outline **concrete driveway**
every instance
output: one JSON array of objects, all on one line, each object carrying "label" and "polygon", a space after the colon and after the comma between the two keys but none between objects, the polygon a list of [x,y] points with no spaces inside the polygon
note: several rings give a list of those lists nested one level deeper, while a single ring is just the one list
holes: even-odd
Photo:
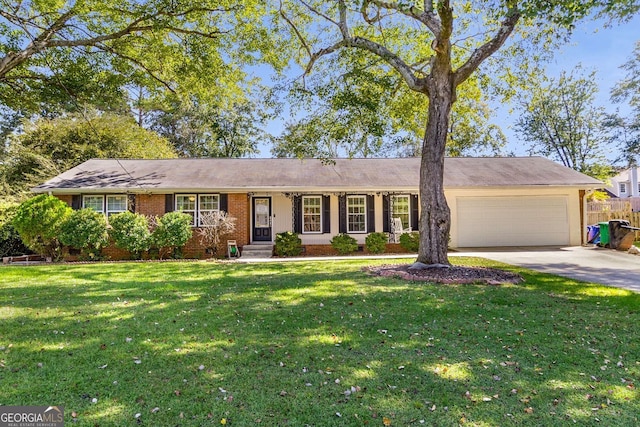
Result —
[{"label": "concrete driveway", "polygon": [[591,246],[589,247],[534,248],[507,248],[495,249],[483,248],[465,249],[449,255],[461,255],[478,256],[514,265],[525,267],[537,271],[549,273],[590,282],[614,286],[640,292],[640,256],[631,255],[625,252]]}]

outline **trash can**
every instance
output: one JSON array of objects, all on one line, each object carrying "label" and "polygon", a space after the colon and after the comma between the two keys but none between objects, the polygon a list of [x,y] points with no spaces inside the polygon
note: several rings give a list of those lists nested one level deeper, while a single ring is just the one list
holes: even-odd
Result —
[{"label": "trash can", "polygon": [[601,222],[597,225],[599,225],[600,233],[600,246],[607,247],[609,246],[610,240],[609,226],[609,222]]}]

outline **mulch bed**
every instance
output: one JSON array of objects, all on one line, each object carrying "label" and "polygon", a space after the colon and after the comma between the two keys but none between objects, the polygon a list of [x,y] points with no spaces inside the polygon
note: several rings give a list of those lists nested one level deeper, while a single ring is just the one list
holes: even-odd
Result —
[{"label": "mulch bed", "polygon": [[387,265],[371,267],[364,267],[363,270],[375,275],[386,277],[394,277],[412,281],[424,281],[445,284],[479,284],[499,285],[508,283],[513,284],[519,283],[525,280],[518,274],[502,270],[482,267],[470,267],[452,266],[445,268],[409,269],[410,264],[399,264],[397,265]]}]

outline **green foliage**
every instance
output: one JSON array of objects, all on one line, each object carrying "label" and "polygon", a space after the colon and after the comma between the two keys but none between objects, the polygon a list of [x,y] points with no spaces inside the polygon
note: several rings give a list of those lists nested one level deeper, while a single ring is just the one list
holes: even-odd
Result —
[{"label": "green foliage", "polygon": [[303,249],[302,246],[302,242],[298,234],[288,231],[287,232],[279,233],[276,235],[274,251],[277,256],[281,256],[285,257],[290,256],[297,256],[301,254]]},{"label": "green foliage", "polygon": [[13,219],[13,225],[20,235],[24,244],[35,252],[43,254],[56,260],[60,258],[61,254],[61,246],[58,239],[60,232],[61,225],[71,213],[72,209],[65,203],[56,197],[42,194],[24,202],[19,206]]},{"label": "green foliage", "polygon": [[387,234],[383,232],[376,232],[368,234],[365,240],[365,244],[367,251],[373,254],[377,254],[384,253],[386,249],[386,245],[389,239]]},{"label": "green foliage", "polygon": [[188,94],[210,92],[214,97],[243,94],[238,83],[251,80],[242,70],[242,65],[255,63],[257,57],[280,70],[287,63],[277,32],[265,21],[266,5],[263,1],[197,0],[185,2],[169,0],[111,1],[87,0],[79,4],[66,2],[34,1],[26,3],[10,0],[2,3],[3,12],[0,18],[0,103],[15,111],[30,113],[43,113],[81,110],[85,104],[95,105],[104,111],[114,109],[127,110],[127,93],[135,88],[154,94],[165,92]]},{"label": "green foliage", "polygon": [[151,243],[151,234],[149,230],[149,222],[147,217],[140,214],[129,212],[125,212],[111,216],[109,220],[110,227],[109,234],[114,241],[116,247],[126,250],[137,260],[141,257],[142,252],[149,250]]},{"label": "green foliage", "polygon": [[603,109],[593,106],[597,89],[595,71],[583,77],[579,68],[569,73],[563,72],[558,79],[541,76],[538,81],[531,81],[528,93],[523,94],[521,102],[522,112],[515,126],[522,139],[530,143],[530,152],[553,158],[566,166],[599,179],[607,179],[612,171],[605,158],[606,144],[610,139],[603,124],[605,117]]},{"label": "green foliage", "polygon": [[[192,226],[192,222],[193,218],[189,215],[181,212],[176,211],[174,212],[169,212],[157,219],[157,225],[151,236],[154,245],[161,249],[165,248],[168,249],[173,257],[177,257],[177,251],[191,238],[193,233]],[[160,250],[160,257],[161,259],[164,251]]]},{"label": "green foliage", "polygon": [[399,242],[400,246],[406,250],[413,253],[418,252],[419,248],[420,240],[420,236],[419,232],[416,231],[408,233],[404,233],[400,235]]},{"label": "green foliage", "polygon": [[330,242],[331,246],[341,255],[346,255],[358,251],[358,244],[356,239],[345,233],[341,233],[333,237]]},{"label": "green foliage", "polygon": [[182,100],[174,96],[167,105],[156,106],[157,110],[148,119],[150,128],[169,140],[181,156],[188,157],[244,157],[258,154],[258,144],[267,138],[261,127],[265,125],[267,117],[263,112],[262,106],[250,101],[242,101],[238,100],[227,105],[219,102],[213,105],[206,99],[194,101],[195,94],[187,100]]},{"label": "green foliage", "polygon": [[616,83],[616,85],[612,90],[612,101],[619,103],[626,102],[631,109],[631,113],[627,117],[623,117],[616,114],[609,117],[607,124],[614,132],[614,138],[618,142],[620,149],[620,155],[617,160],[622,162],[626,165],[632,166],[640,164],[640,40],[636,44],[631,56],[625,64],[621,67],[626,73],[624,78]]},{"label": "green foliage", "polygon": [[15,228],[12,222],[18,208],[19,204],[17,203],[2,201],[0,204],[0,258],[7,256],[30,254],[31,250],[25,246],[19,234]]},{"label": "green foliage", "polygon": [[105,216],[101,213],[96,212],[91,209],[81,209],[79,210],[74,210],[64,221],[61,225],[59,239],[62,244],[81,250],[81,258],[92,260],[101,258],[101,250],[109,243],[109,238]]}]

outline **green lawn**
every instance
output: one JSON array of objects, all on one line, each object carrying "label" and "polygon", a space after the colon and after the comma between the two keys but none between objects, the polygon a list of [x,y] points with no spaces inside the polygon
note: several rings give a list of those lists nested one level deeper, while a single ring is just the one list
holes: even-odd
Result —
[{"label": "green lawn", "polygon": [[[356,260],[248,265],[201,262],[91,264],[0,268],[0,405],[63,405],[68,426],[201,426],[205,425],[332,426],[427,425],[431,426],[564,425],[633,426],[640,422],[640,295],[519,269],[527,282],[512,286],[438,285],[367,276],[360,267],[389,261]],[[452,258],[455,263],[499,265],[485,260]]]}]

